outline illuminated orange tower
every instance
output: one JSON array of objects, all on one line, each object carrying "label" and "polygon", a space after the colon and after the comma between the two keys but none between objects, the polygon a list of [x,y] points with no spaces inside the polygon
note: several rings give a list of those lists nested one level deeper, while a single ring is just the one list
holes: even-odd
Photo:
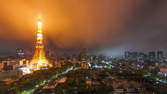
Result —
[{"label": "illuminated orange tower", "polygon": [[37,34],[37,39],[36,43],[35,52],[31,62],[30,63],[30,68],[32,68],[34,70],[39,70],[43,67],[46,67],[51,66],[48,61],[46,57],[45,56],[44,48],[43,37],[43,29],[42,31],[43,24],[41,20],[41,17],[39,16],[37,24],[38,29]]}]

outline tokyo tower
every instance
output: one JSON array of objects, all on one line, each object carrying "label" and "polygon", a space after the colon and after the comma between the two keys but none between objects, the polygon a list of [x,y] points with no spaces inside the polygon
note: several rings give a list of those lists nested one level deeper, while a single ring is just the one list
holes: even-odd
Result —
[{"label": "tokyo tower", "polygon": [[36,34],[37,34],[36,44],[35,48],[35,52],[33,57],[30,63],[30,68],[34,70],[39,70],[44,67],[49,67],[52,65],[50,64],[49,63],[49,62],[45,56],[44,48],[43,37],[43,32],[42,27],[43,29],[43,24],[41,20],[41,16],[39,16],[37,24],[38,29]]}]

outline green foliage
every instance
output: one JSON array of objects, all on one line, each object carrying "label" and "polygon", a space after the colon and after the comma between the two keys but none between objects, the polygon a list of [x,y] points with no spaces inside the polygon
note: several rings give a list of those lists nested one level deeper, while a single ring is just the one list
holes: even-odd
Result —
[{"label": "green foliage", "polygon": [[[31,74],[28,74],[22,77],[18,80],[11,84],[4,86],[0,86],[0,94],[14,94],[18,92],[20,92],[20,94],[31,94],[38,88],[44,85],[50,81],[67,72],[69,71],[70,64],[68,65],[67,65],[60,69],[52,68],[51,68],[47,70],[42,70],[36,71]],[[13,92],[14,93],[9,93],[9,92]],[[68,68],[68,71],[67,70]]]}]

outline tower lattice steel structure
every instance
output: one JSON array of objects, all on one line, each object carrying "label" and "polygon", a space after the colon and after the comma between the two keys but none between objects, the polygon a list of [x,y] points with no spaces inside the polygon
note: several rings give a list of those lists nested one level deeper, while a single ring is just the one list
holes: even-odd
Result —
[{"label": "tower lattice steel structure", "polygon": [[49,63],[49,62],[45,56],[44,48],[43,37],[43,32],[42,27],[43,29],[43,24],[41,20],[41,17],[38,18],[37,27],[38,27],[37,34],[37,38],[36,42],[35,51],[34,55],[30,63],[30,68],[35,69],[33,70],[38,70],[42,68],[43,67],[48,67],[52,65],[50,64]]}]

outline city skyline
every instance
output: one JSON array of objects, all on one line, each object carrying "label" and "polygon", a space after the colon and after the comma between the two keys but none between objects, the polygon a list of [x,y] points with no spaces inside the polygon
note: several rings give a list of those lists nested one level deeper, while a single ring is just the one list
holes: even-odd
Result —
[{"label": "city skyline", "polygon": [[0,0],[0,94],[167,94],[167,37],[166,39],[167,31],[166,25],[167,23],[167,0],[97,0]]}]

